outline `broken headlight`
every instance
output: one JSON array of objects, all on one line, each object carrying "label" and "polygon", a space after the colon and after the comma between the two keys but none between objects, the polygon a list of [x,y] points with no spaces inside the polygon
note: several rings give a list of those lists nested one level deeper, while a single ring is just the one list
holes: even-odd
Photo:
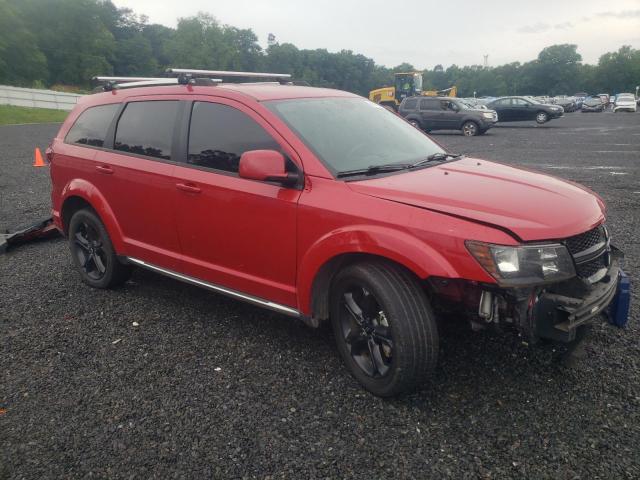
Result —
[{"label": "broken headlight", "polygon": [[497,245],[474,241],[467,241],[466,245],[471,254],[490,275],[495,278],[499,285],[505,287],[519,287],[559,282],[570,278],[576,275],[572,258],[564,245],[556,244],[517,246],[509,246]]}]

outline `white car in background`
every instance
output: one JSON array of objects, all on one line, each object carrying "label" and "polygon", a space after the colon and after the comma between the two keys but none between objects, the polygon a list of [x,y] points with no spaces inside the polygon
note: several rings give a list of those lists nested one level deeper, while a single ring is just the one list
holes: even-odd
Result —
[{"label": "white car in background", "polygon": [[623,93],[617,95],[614,102],[613,111],[616,112],[620,110],[635,112],[637,111],[637,105],[636,100],[634,95],[629,93]]}]

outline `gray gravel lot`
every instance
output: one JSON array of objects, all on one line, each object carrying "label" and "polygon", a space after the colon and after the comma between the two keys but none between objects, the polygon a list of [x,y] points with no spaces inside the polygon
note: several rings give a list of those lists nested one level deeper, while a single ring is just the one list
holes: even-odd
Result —
[{"label": "gray gravel lot", "polygon": [[[444,333],[438,372],[422,393],[391,401],[378,399],[364,392],[340,365],[330,329],[311,330],[290,319],[140,270],[124,287],[113,291],[92,290],[79,282],[63,240],[27,244],[0,257],[0,407],[7,410],[0,417],[0,478],[352,478],[640,478],[640,362],[638,296],[634,293],[630,326],[624,331],[598,323],[586,341],[587,356],[568,368],[555,361],[551,346],[527,348],[514,336],[453,329]],[[537,169],[588,185],[604,197],[609,207],[609,226],[616,244],[627,253],[626,270],[639,286],[640,114],[571,114],[540,127],[529,123],[497,127],[482,137],[466,138],[457,133],[437,133],[432,137],[454,151]],[[45,147],[58,125],[0,127],[0,229],[46,217],[49,203],[48,169],[32,169],[33,146]]]}]

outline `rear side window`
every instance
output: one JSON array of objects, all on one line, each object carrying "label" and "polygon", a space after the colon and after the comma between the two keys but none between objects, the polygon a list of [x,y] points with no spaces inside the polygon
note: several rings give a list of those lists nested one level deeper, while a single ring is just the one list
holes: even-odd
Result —
[{"label": "rear side window", "polygon": [[90,107],[80,114],[73,126],[65,137],[65,142],[98,147],[102,147],[106,137],[108,129],[120,104],[112,104]]},{"label": "rear side window", "polygon": [[403,109],[413,110],[411,109],[416,109],[417,105],[417,99],[408,99],[407,101],[406,99],[403,107]]},{"label": "rear side window", "polygon": [[179,106],[179,101],[145,101],[141,102],[132,102],[127,105],[118,122],[114,146],[115,150],[162,159],[171,159],[172,140],[175,122]]},{"label": "rear side window", "polygon": [[246,114],[234,108],[220,104],[205,102],[195,102],[193,106],[189,135],[188,158],[188,163],[194,165],[231,172],[238,173],[240,156],[246,151],[264,149],[280,151],[280,146],[262,127]]},{"label": "rear side window", "polygon": [[420,104],[420,110],[441,110],[440,103],[437,99],[421,99]]}]

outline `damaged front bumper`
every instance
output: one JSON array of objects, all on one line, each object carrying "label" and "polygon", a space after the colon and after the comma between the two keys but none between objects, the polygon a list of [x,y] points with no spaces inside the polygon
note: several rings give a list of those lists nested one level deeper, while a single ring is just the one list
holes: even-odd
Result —
[{"label": "damaged front bumper", "polygon": [[[545,291],[536,296],[530,309],[530,313],[537,337],[566,342],[574,341],[577,328],[583,325],[603,313],[607,315],[617,315],[616,312],[607,312],[608,308],[617,295],[628,295],[628,287],[625,294],[619,287],[622,279],[626,277],[620,266],[620,255],[613,255],[611,265],[604,278],[592,285],[586,285],[581,282],[576,281],[572,284],[560,286],[549,291]],[[623,320],[617,320],[616,323],[622,326],[626,323],[626,314]],[[628,316],[628,298],[626,302]]]},{"label": "damaged front bumper", "polygon": [[629,280],[620,267],[623,254],[612,245],[608,254],[610,259],[606,270],[596,283],[578,276],[569,280],[542,287],[506,288],[459,279],[432,278],[427,281],[428,289],[432,294],[433,306],[440,315],[453,318],[463,316],[468,319],[473,330],[480,330],[493,327],[515,328],[530,344],[542,339],[564,342],[571,342],[576,339],[576,333],[580,327],[600,316],[608,318],[610,323],[620,327],[627,323],[630,297]]}]

